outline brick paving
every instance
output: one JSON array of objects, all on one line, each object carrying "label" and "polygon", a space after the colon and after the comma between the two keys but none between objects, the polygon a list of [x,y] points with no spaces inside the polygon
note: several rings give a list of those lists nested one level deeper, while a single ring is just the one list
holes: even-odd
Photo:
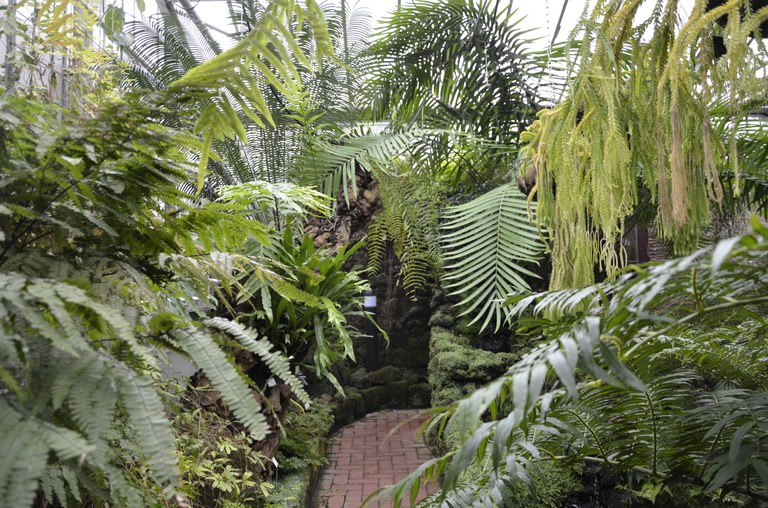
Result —
[{"label": "brick paving", "polygon": [[[433,456],[422,442],[416,442],[415,432],[428,416],[422,415],[399,428],[391,437],[387,434],[399,424],[419,414],[420,410],[394,410],[373,413],[358,421],[341,429],[329,442],[327,457],[329,463],[322,471],[310,508],[360,508],[364,499],[379,489],[397,482]],[[419,500],[439,490],[439,485],[432,483],[420,487]],[[393,505],[388,500],[371,505],[380,508],[389,508]],[[409,506],[407,498],[400,506]]]}]

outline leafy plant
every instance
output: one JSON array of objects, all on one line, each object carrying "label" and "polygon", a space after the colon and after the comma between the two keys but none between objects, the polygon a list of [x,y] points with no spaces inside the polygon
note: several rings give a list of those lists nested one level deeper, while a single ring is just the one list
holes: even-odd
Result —
[{"label": "leafy plant", "polygon": [[316,404],[307,410],[293,407],[286,419],[286,436],[281,442],[279,452],[276,456],[278,464],[278,473],[282,474],[309,469],[310,467],[319,468],[327,463],[318,442],[326,437],[332,426],[334,418],[328,406],[321,404]]},{"label": "leafy plant", "polygon": [[215,507],[224,506],[225,501],[253,502],[264,497],[264,491],[269,489],[269,484],[260,480],[256,473],[262,470],[268,459],[254,450],[254,439],[244,432],[233,430],[233,423],[222,419],[216,413],[198,407],[190,411],[182,411],[173,420],[182,479],[182,489],[196,505]]},{"label": "leafy plant", "polygon": [[[764,82],[759,70],[764,66],[765,46],[748,43],[749,34],[768,17],[768,9],[752,9],[747,0],[712,4],[704,0],[697,1],[688,14],[676,1],[658,2],[647,18],[641,19],[643,2],[616,0],[601,3],[583,17],[578,30],[584,30],[568,93],[557,106],[540,112],[523,140],[529,144],[524,151],[538,180],[530,196],[538,200],[538,221],[553,237],[553,271],[550,287],[554,289],[591,284],[596,263],[610,276],[625,264],[624,250],[616,244],[625,231],[625,222],[638,206],[643,186],[655,204],[658,234],[672,245],[675,255],[687,254],[697,247],[701,229],[711,221],[710,204],[721,205],[724,195],[721,177],[729,169],[733,197],[740,197],[742,165],[751,159],[738,156],[742,128],[749,125],[750,108],[763,100]],[[712,36],[723,33],[731,44],[725,57],[715,59]],[[714,23],[722,16],[728,16],[724,27]],[[763,174],[759,166],[745,172]]]},{"label": "leafy plant", "polygon": [[[7,432],[1,442],[7,454],[0,472],[1,498],[17,506],[31,506],[39,485],[46,496],[66,505],[89,496],[121,506],[149,505],[148,491],[136,488],[127,472],[114,464],[132,462],[125,449],[109,444],[121,438],[115,426],[120,413],[136,444],[135,453],[148,463],[147,480],[160,487],[155,493],[163,499],[176,496],[181,479],[165,405],[151,382],[158,367],[155,351],[169,349],[185,354],[199,365],[255,440],[271,433],[243,375],[223,350],[232,339],[254,354],[303,401],[309,400],[283,356],[249,330],[223,319],[199,320],[200,311],[188,303],[198,294],[203,302],[241,288],[226,260],[239,262],[253,273],[267,274],[257,259],[225,254],[215,249],[232,249],[249,237],[266,241],[264,225],[217,203],[199,208],[177,185],[190,174],[183,147],[196,147],[193,137],[145,120],[170,112],[127,95],[120,102],[102,104],[99,117],[89,118],[26,98],[4,99],[0,143],[4,189],[0,220],[3,244],[0,252],[2,325],[7,340],[2,341],[0,375],[4,389],[0,411]],[[175,281],[176,274],[190,276],[190,286]],[[212,272],[218,276],[215,284],[209,279]]]},{"label": "leafy plant", "polygon": [[[237,131],[216,132],[211,139],[213,158],[206,162],[209,166],[206,192],[216,196],[218,187],[257,180],[279,183],[289,180],[304,183],[303,175],[312,168],[302,163],[294,163],[294,158],[306,152],[311,161],[311,147],[306,147],[313,139],[338,136],[344,124],[354,121],[351,89],[357,80],[352,64],[367,32],[366,16],[359,11],[348,9],[344,11],[310,2],[304,7],[295,2],[270,2],[265,5],[257,2],[229,1],[227,6],[232,15],[231,40],[239,50],[227,51],[229,61],[225,62],[220,47],[192,8],[184,12],[173,8],[147,22],[128,22],[126,30],[136,42],[126,51],[131,67],[131,85],[140,89],[160,90],[190,85],[207,87],[209,92],[223,91],[214,100],[206,96],[194,100],[197,117],[208,123],[211,118],[227,117]],[[217,72],[222,66],[239,68],[242,82],[235,85],[218,81]],[[187,81],[179,81],[188,72],[192,73]]]},{"label": "leafy plant", "polygon": [[438,242],[439,237],[438,224],[440,200],[443,194],[440,184],[421,181],[411,173],[409,160],[394,162],[389,171],[377,171],[376,175],[379,194],[384,204],[383,210],[373,218],[368,228],[366,245],[367,249],[369,273],[377,273],[390,248],[400,263],[399,277],[409,296],[415,297],[418,290],[429,287],[429,283],[435,279],[442,263]]},{"label": "leafy plant", "polygon": [[447,208],[443,215],[444,221],[440,228],[445,232],[439,238],[444,251],[445,273],[442,278],[446,288],[464,297],[457,305],[465,305],[466,309],[462,314],[476,313],[472,323],[482,319],[481,329],[486,328],[492,321],[497,332],[502,324],[511,324],[512,314],[503,303],[509,293],[530,288],[524,277],[538,277],[522,265],[523,262],[533,263],[537,261],[544,247],[540,241],[538,228],[529,220],[527,203],[517,187],[509,184],[497,188],[467,203]]},{"label": "leafy plant", "polygon": [[[375,119],[387,118],[400,127],[415,125],[474,133],[478,138],[496,141],[512,146],[535,112],[538,95],[534,88],[537,66],[525,50],[524,31],[517,28],[511,4],[494,1],[451,0],[446,2],[421,1],[402,6],[388,19],[376,35],[376,41],[369,51],[373,76],[369,84],[369,93],[372,101],[371,114]],[[500,165],[497,157],[495,167],[473,168],[478,171],[489,170],[492,175]]]},{"label": "leafy plant", "polygon": [[357,273],[343,270],[343,266],[360,246],[344,247],[336,253],[316,249],[310,236],[295,239],[292,228],[287,227],[269,247],[250,241],[243,249],[250,256],[264,256],[272,260],[270,267],[278,277],[274,282],[268,282],[257,272],[245,272],[240,275],[243,289],[238,296],[236,310],[240,317],[272,340],[277,347],[300,362],[306,362],[311,354],[312,362],[306,365],[321,377],[328,378],[339,391],[344,392],[330,369],[342,358],[354,359],[352,338],[358,333],[348,325],[347,317],[354,316],[372,319],[363,309],[361,294],[368,286]]},{"label": "leafy plant", "polygon": [[[660,495],[666,485],[680,484],[701,487],[711,498],[727,494],[756,502],[766,499],[767,485],[763,430],[766,424],[765,399],[765,326],[760,314],[766,306],[766,261],[768,230],[755,219],[753,234],[722,241],[711,252],[699,251],[687,257],[633,268],[614,281],[584,288],[517,295],[510,300],[514,314],[533,313],[531,325],[552,335],[502,376],[434,416],[428,428],[455,427],[461,444],[441,457],[426,463],[392,490],[396,506],[419,480],[444,474],[442,501],[449,506],[466,506],[467,491],[476,505],[488,496],[503,507],[507,484],[526,480],[529,463],[580,460],[597,463],[635,478],[644,493]],[[487,472],[478,480],[464,486],[461,476],[469,463],[483,463]]]}]

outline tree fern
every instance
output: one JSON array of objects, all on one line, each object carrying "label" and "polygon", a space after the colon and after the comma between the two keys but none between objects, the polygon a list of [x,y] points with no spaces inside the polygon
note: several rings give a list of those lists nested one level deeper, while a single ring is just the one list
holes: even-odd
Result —
[{"label": "tree fern", "polygon": [[467,307],[462,314],[475,314],[473,322],[482,320],[481,328],[486,328],[493,320],[496,331],[503,324],[511,322],[511,311],[503,303],[509,293],[530,288],[524,277],[537,277],[534,273],[523,267],[520,263],[535,263],[544,249],[540,240],[538,228],[529,222],[527,205],[524,197],[514,185],[505,185],[489,192],[467,203],[447,208],[443,213],[442,234],[440,240],[444,253],[443,258],[445,263],[443,280],[452,294],[462,295],[463,299],[458,305]]}]

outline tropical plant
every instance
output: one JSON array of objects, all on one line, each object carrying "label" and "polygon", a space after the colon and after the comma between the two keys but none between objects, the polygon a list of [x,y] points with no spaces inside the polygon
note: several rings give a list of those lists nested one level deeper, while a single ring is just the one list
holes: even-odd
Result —
[{"label": "tropical plant", "polygon": [[[768,8],[753,9],[750,1],[711,2],[698,0],[688,14],[677,1],[657,1],[648,18],[642,19],[641,1],[602,1],[584,16],[579,27],[583,34],[569,89],[562,103],[541,112],[523,139],[529,144],[524,151],[537,181],[529,199],[538,199],[538,222],[549,230],[553,240],[551,289],[592,283],[596,264],[610,276],[626,263],[623,249],[618,245],[628,217],[636,211],[644,187],[655,205],[657,230],[679,256],[696,248],[702,227],[711,222],[711,204],[721,205],[726,189],[737,200],[745,190],[752,200],[754,184],[745,189],[742,174],[766,176],[759,162],[754,167],[748,150],[742,158],[739,148],[753,143],[745,131],[750,113],[765,100],[765,45],[748,43],[752,33],[768,18]],[[728,41],[727,53],[717,59],[712,39],[721,35]],[[722,178],[729,182],[724,191]]]},{"label": "tropical plant", "polygon": [[[755,218],[753,234],[721,241],[712,251],[700,251],[680,259],[632,267],[613,281],[583,288],[516,295],[509,300],[513,312],[522,317],[531,313],[528,328],[545,334],[546,340],[500,377],[454,405],[438,410],[427,429],[455,429],[461,442],[457,448],[425,464],[392,490],[396,506],[424,478],[443,476],[442,506],[482,506],[486,498],[503,507],[508,484],[527,480],[526,470],[535,462],[586,460],[632,477],[642,496],[664,497],[667,487],[686,483],[713,498],[726,495],[753,503],[768,500],[768,479],[764,437],[767,420],[765,364],[766,330],[763,315],[767,301],[768,229]],[[462,484],[462,475],[470,463],[478,463],[487,473],[469,484]]]},{"label": "tropical plant", "polygon": [[65,0],[54,5],[50,2],[35,3],[23,0],[16,2],[9,2],[0,7],[0,15],[3,21],[0,31],[5,40],[4,80],[1,85],[5,95],[26,94],[36,96],[42,101],[54,101],[60,104],[91,112],[103,98],[114,97],[121,69],[112,56],[99,49],[91,28],[96,25],[98,18],[86,2],[79,0]]},{"label": "tropical plant", "polygon": [[[352,64],[367,32],[367,19],[364,13],[347,9],[343,11],[309,2],[307,9],[286,8],[279,2],[255,2],[231,1],[227,3],[232,16],[230,42],[248,53],[253,60],[241,67],[243,81],[234,92],[230,85],[216,81],[215,71],[206,78],[214,89],[223,85],[228,91],[212,102],[198,100],[196,117],[205,119],[219,108],[215,116],[227,115],[237,128],[237,135],[221,132],[212,137],[213,159],[199,161],[209,165],[208,193],[214,195],[220,186],[260,180],[276,183],[299,177],[312,168],[293,162],[295,157],[305,152],[311,139],[317,137],[332,138],[338,136],[344,124],[354,121],[351,88],[357,83]],[[125,23],[124,30],[135,41],[125,52],[131,66],[130,86],[141,89],[161,90],[174,87],[185,73],[192,72],[186,84],[204,85],[195,69],[207,61],[218,61],[217,65],[203,66],[212,71],[222,64],[222,48],[192,8],[182,11],[168,4],[164,13],[147,21]]]},{"label": "tropical plant", "polygon": [[[3,99],[2,130],[3,171],[2,234],[2,323],[4,334],[1,371],[4,388],[1,411],[5,429],[1,498],[16,506],[30,506],[39,486],[63,503],[81,498],[80,485],[96,498],[131,507],[148,502],[117,464],[126,461],[121,447],[109,446],[121,436],[114,430],[117,420],[129,426],[140,456],[148,462],[151,479],[167,498],[177,492],[179,476],[170,429],[161,398],[151,384],[158,367],[157,352],[169,348],[182,352],[202,367],[239,419],[257,439],[270,432],[241,374],[221,349],[218,329],[197,320],[175,289],[173,263],[159,263],[162,255],[203,260],[212,253],[203,246],[227,249],[242,242],[249,236],[264,237],[264,225],[220,208],[189,206],[189,196],[176,188],[190,173],[182,146],[193,148],[198,144],[190,135],[146,122],[146,118],[165,114],[157,108],[127,96],[117,103],[101,103],[99,116],[86,119],[68,110],[22,98]],[[295,387],[299,396],[308,397],[287,368],[277,372]],[[259,350],[261,357],[277,365],[284,361],[277,353]]]},{"label": "tropical plant", "polygon": [[[247,239],[268,243],[269,226],[251,218],[260,209],[245,209],[238,203],[204,203],[179,187],[193,175],[188,160],[205,160],[212,140],[240,134],[241,119],[227,117],[224,95],[246,104],[257,99],[239,69],[258,64],[258,50],[266,43],[254,35],[221,57],[195,69],[195,79],[178,78],[171,93],[127,95],[115,101],[100,101],[90,116],[31,97],[14,96],[19,90],[6,90],[0,110],[0,142],[3,197],[0,207],[0,275],[3,339],[0,343],[0,419],[7,431],[1,441],[5,451],[0,469],[0,499],[15,506],[30,506],[38,495],[68,507],[93,501],[122,506],[145,506],[171,498],[181,504],[179,467],[164,401],[154,382],[165,350],[181,353],[199,366],[253,440],[260,440],[272,431],[251,389],[255,387],[228,355],[234,347],[250,352],[304,404],[310,401],[286,358],[257,333],[235,322],[206,316],[217,303],[231,301],[243,288],[239,281],[242,271],[290,290],[261,260],[237,252]],[[312,3],[307,11],[285,2],[266,9],[267,24],[283,16],[300,23],[309,15],[314,27],[324,28]],[[180,112],[190,100],[205,106],[193,132]],[[133,473],[138,468],[153,488],[143,488]],[[40,44],[58,41],[54,32]],[[274,72],[290,75],[290,65]],[[288,36],[278,39],[291,46]],[[229,75],[226,84],[215,81]]]},{"label": "tropical plant", "polygon": [[[374,119],[386,119],[396,126],[418,125],[473,133],[479,138],[498,142],[504,145],[514,145],[520,133],[526,128],[537,108],[538,97],[535,87],[538,65],[525,50],[525,32],[518,29],[511,4],[492,0],[451,0],[446,2],[421,1],[401,7],[390,17],[376,34],[377,40],[370,50],[372,78],[369,85],[372,104],[370,113]],[[501,168],[485,167],[492,177]]]},{"label": "tropical plant", "polygon": [[312,238],[305,236],[298,242],[291,228],[286,228],[281,237],[276,234],[271,245],[265,246],[256,242],[247,242],[243,249],[248,255],[270,259],[270,267],[279,278],[275,283],[266,279],[257,271],[245,272],[241,275],[243,290],[234,310],[241,319],[267,336],[288,355],[310,368],[321,378],[328,378],[340,393],[344,392],[331,369],[342,359],[354,360],[353,337],[360,335],[346,320],[353,316],[371,319],[369,314],[364,311],[360,295],[370,286],[361,280],[357,272],[343,271],[343,266],[362,244],[342,248],[334,254],[324,249],[315,249]]},{"label": "tropical plant", "polygon": [[484,329],[493,321],[496,332],[504,324],[511,324],[512,312],[503,303],[509,293],[530,288],[526,279],[538,277],[535,273],[524,267],[521,263],[537,263],[544,246],[540,242],[538,229],[529,219],[529,209],[523,196],[515,184],[507,184],[484,194],[464,204],[448,207],[443,215],[442,233],[440,240],[444,250],[445,272],[443,279],[445,288],[464,297],[458,305],[467,307],[462,314],[476,313],[472,322],[483,320],[480,328]]},{"label": "tropical plant", "polygon": [[[524,51],[524,33],[516,29],[511,9],[498,3],[457,0],[449,2],[422,2],[402,7],[386,21],[363,62],[363,70],[371,76],[367,83],[368,118],[389,121],[391,131],[377,136],[351,136],[332,143],[316,144],[311,154],[326,193],[343,192],[348,203],[350,191],[356,194],[355,175],[361,168],[374,174],[383,202],[383,212],[374,219],[368,231],[369,268],[377,270],[383,253],[389,244],[402,263],[401,281],[412,296],[439,272],[442,265],[438,223],[440,198],[455,189],[465,193],[502,183],[513,167],[518,135],[533,116],[536,102],[534,83],[538,67],[536,59]],[[487,325],[488,309],[498,317],[500,312],[494,303],[477,314]],[[476,223],[462,222],[475,230],[456,231],[456,235],[477,235]],[[510,290],[506,275],[489,282]],[[519,231],[529,243],[537,242],[538,234],[525,234],[525,227]],[[458,284],[455,289],[468,296],[475,288]],[[479,270],[477,264],[469,266],[468,259],[480,259],[471,255],[464,261],[467,271]],[[447,266],[450,276],[460,277],[453,262]],[[513,256],[528,260],[529,253],[517,250]],[[452,255],[450,241],[445,241],[446,253]],[[505,193],[494,192],[489,195],[497,197]]]}]

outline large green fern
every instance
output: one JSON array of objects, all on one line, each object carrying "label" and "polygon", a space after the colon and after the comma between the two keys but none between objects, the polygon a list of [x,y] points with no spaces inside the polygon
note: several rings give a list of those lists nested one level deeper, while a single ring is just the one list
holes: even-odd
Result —
[{"label": "large green fern", "polygon": [[[258,440],[271,431],[243,373],[224,352],[232,338],[250,350],[292,388],[299,399],[308,403],[308,398],[283,355],[235,324],[214,320],[209,328],[198,316],[205,313],[195,302],[210,308],[236,299],[246,288],[239,282],[245,272],[270,286],[291,287],[286,277],[273,271],[264,258],[239,252],[246,240],[262,246],[269,243],[268,226],[249,217],[251,210],[238,203],[211,203],[201,206],[178,185],[191,174],[185,151],[197,143],[184,133],[145,121],[149,117],[166,114],[149,103],[159,98],[126,96],[120,102],[103,104],[99,114],[91,118],[25,98],[5,98],[0,122],[0,167],[4,180],[0,219],[0,323],[4,337],[0,344],[0,418],[8,431],[0,439],[7,453],[0,467],[0,497],[11,506],[30,506],[40,491],[48,501],[71,507],[99,501],[116,506],[147,506],[176,495],[181,479],[164,397],[157,385],[159,356],[166,349],[185,354],[203,370],[237,417]],[[137,467],[147,471],[143,482],[153,486],[151,492],[138,487],[133,474]],[[317,196],[310,192],[298,193],[320,206]],[[128,439],[131,447],[114,445]],[[168,97],[158,104],[171,104]]]}]

